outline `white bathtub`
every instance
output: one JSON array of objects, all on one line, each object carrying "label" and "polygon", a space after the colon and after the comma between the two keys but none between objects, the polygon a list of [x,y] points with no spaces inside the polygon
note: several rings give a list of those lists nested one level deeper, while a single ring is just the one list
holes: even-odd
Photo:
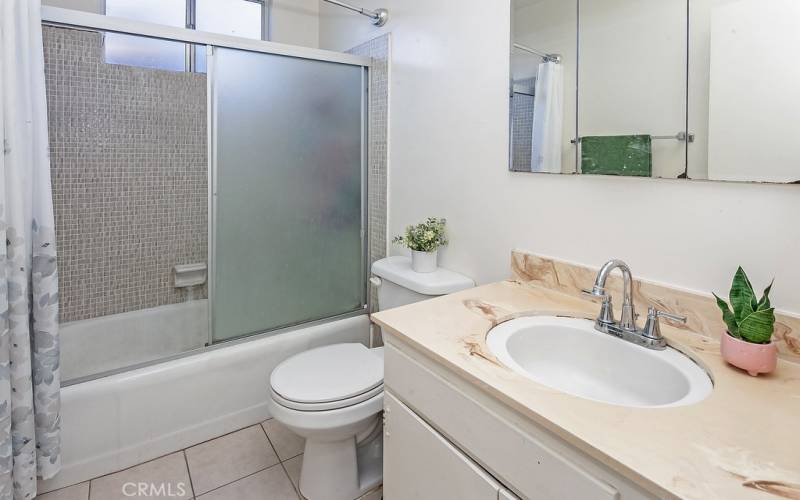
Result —
[{"label": "white bathtub", "polygon": [[164,358],[203,347],[208,340],[208,299],[197,300],[60,324],[61,354],[61,380],[66,381]]},{"label": "white bathtub", "polygon": [[289,356],[312,347],[342,342],[367,342],[369,327],[368,316],[362,315],[263,337],[209,350],[198,354],[66,387],[62,391],[62,470],[55,478],[39,483],[40,492],[49,491],[132,466],[269,418],[266,403],[268,396],[268,376],[277,364]]}]

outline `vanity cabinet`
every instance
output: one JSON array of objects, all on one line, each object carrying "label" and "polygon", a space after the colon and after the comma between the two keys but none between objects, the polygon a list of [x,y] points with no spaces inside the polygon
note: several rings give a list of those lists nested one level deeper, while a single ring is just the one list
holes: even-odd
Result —
[{"label": "vanity cabinet", "polygon": [[384,415],[384,495],[386,499],[439,499],[450,498],[462,500],[509,500],[518,498],[507,490],[490,475],[390,393],[386,393]]},{"label": "vanity cabinet", "polygon": [[658,498],[662,496],[648,491],[521,414],[508,407],[416,349],[386,332],[385,362],[384,497],[388,500],[436,499],[471,500],[496,499],[633,500]]}]

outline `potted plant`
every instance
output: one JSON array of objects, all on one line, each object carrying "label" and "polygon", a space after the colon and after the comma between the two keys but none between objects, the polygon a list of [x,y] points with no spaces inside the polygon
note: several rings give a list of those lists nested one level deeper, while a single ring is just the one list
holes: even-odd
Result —
[{"label": "potted plant", "polygon": [[725,361],[748,372],[752,376],[773,371],[777,363],[777,346],[771,341],[775,320],[774,309],[770,303],[769,294],[772,287],[772,283],[765,289],[761,300],[757,299],[751,283],[743,269],[739,267],[734,277],[729,294],[730,307],[726,302],[715,294],[716,302],[722,312],[722,317],[727,327],[727,332],[721,337],[721,354]]},{"label": "potted plant", "polygon": [[403,236],[396,236],[392,241],[410,249],[412,253],[412,269],[417,272],[424,273],[434,272],[437,268],[437,259],[438,249],[447,244],[445,232],[446,219],[440,218],[434,218],[432,217],[419,224],[407,226]]}]

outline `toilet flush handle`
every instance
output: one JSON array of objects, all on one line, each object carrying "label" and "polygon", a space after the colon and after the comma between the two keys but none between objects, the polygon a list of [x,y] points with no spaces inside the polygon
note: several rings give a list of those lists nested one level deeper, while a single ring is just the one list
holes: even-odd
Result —
[{"label": "toilet flush handle", "polygon": [[381,278],[374,276],[369,279],[370,284],[376,288],[380,287],[382,284]]}]

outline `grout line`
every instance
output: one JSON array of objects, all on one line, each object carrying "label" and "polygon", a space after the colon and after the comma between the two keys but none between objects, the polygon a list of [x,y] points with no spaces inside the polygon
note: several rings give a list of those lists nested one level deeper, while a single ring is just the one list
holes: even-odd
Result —
[{"label": "grout line", "polygon": [[89,487],[87,490],[87,496],[85,500],[89,499],[89,495],[91,484],[91,480],[85,480],[87,481],[82,481],[78,483],[71,485],[64,486],[53,490],[48,491],[43,493],[39,491],[38,484],[37,487],[37,497],[57,492],[80,485],[84,483],[89,483]]},{"label": "grout line", "polygon": [[[280,458],[269,440],[269,438],[263,426],[259,423],[234,431],[235,432],[247,429],[254,426],[258,426],[266,436],[271,448],[272,448],[278,462],[258,470],[245,476],[233,480],[197,495],[198,497],[229,485],[246,478],[272,468],[277,465],[281,465]],[[191,481],[191,471],[188,462],[188,457],[187,459],[187,468],[189,468],[190,479]],[[232,432],[219,437],[223,437],[234,433]],[[218,438],[214,438],[205,442],[212,441]],[[193,494],[197,493],[193,489]],[[185,451],[184,449],[184,456],[186,456]]]},{"label": "grout line", "polygon": [[186,450],[184,448],[181,452],[184,458],[187,470],[187,474],[189,478],[190,488],[192,492],[192,498],[196,497],[194,490],[193,482],[192,477],[191,470],[188,463],[188,458],[186,454]]},{"label": "grout line", "polygon": [[[286,469],[285,464],[286,460],[279,463],[283,469],[286,476],[289,480],[293,488],[300,499],[304,499],[305,498],[300,491],[299,486],[299,477],[296,485]],[[290,458],[286,461],[291,460]],[[296,458],[295,456],[291,458]],[[296,455],[301,456],[302,455]]]},{"label": "grout line", "polygon": [[283,462],[280,462],[279,466],[280,465],[286,477],[289,481],[292,486],[293,489],[299,498],[303,498],[299,490],[299,482],[297,486],[292,480],[287,471]]},{"label": "grout line", "polygon": [[281,460],[281,462],[284,462],[289,461],[295,458],[304,454],[304,451],[301,451],[301,452],[284,460]]},{"label": "grout line", "polygon": [[278,465],[280,465],[287,479],[288,479],[294,490],[300,499],[304,498],[300,492],[299,487],[299,480],[296,486],[294,482],[285,467],[284,462],[295,458],[298,456],[302,455],[302,453],[294,456],[285,460],[282,460],[278,453],[267,432],[265,427],[263,423],[259,424],[268,440],[276,456],[279,461]]},{"label": "grout line", "polygon": [[[186,455],[186,451],[191,448],[198,446],[235,433],[249,428],[255,426],[259,426],[265,432],[263,427],[260,422],[259,423],[247,426],[206,440],[192,445],[188,447],[162,455],[146,461],[135,464],[131,466],[92,478],[87,480],[90,484],[90,494],[91,492],[91,482],[95,480],[126,471],[134,468],[166,457],[178,453],[183,453],[191,481],[191,471],[188,464],[188,458]],[[57,491],[87,481],[82,481],[73,485],[68,485],[53,491]],[[280,460],[276,452],[276,456],[280,462]]]},{"label": "grout line", "polygon": [[279,462],[280,464],[282,461],[279,455],[275,446],[272,442],[264,426],[263,422],[258,424],[262,431],[266,437],[270,446]]},{"label": "grout line", "polygon": [[225,437],[243,430],[256,426],[261,426],[261,422],[254,424],[231,431],[221,435],[210,438],[192,445],[184,449],[184,451],[210,442],[220,438]]},{"label": "grout line", "polygon": [[[182,450],[177,450],[157,457],[143,462],[138,463],[128,467],[105,474],[89,479],[90,482],[99,479],[112,475],[123,472],[148,463],[158,460],[162,459],[169,456],[184,451]],[[79,482],[75,484],[80,484]]]},{"label": "grout line", "polygon": [[280,462],[267,467],[266,467],[242,477],[216,487],[210,490],[206,491],[199,495],[197,495],[198,498],[203,496],[207,494],[225,487],[237,482],[245,479],[265,471],[280,465],[282,464]]}]

